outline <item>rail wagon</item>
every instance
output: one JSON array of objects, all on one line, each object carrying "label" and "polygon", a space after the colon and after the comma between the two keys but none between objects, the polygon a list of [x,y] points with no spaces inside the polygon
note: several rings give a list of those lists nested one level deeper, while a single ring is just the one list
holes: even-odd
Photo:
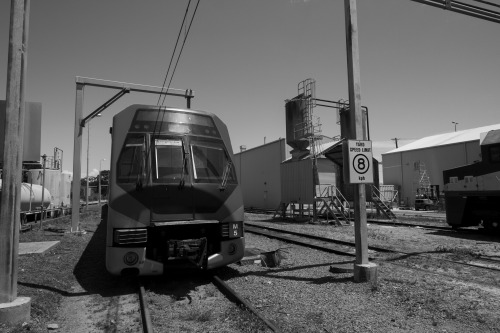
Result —
[{"label": "rail wagon", "polygon": [[498,232],[500,231],[500,130],[492,130],[481,135],[480,144],[482,160],[479,162],[443,171],[446,214],[448,224],[455,228],[462,227],[482,225],[487,229]]},{"label": "rail wagon", "polygon": [[241,191],[233,165],[233,154],[227,127],[216,115],[204,111],[143,105],[132,105],[115,115],[111,132],[112,140],[108,206],[102,211],[107,227],[106,252],[106,268],[112,275],[161,275],[173,270],[194,267],[204,270],[220,267],[239,261],[244,255],[243,204]]}]

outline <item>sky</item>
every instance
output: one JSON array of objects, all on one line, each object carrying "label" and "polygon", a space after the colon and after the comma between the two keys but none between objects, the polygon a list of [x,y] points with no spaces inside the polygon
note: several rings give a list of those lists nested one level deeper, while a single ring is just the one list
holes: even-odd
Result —
[{"label": "sky", "polygon": [[[299,82],[310,78],[316,80],[316,98],[330,100],[348,99],[347,68],[345,40],[344,0],[201,0],[172,82],[171,88],[195,90],[191,107],[216,113],[228,126],[234,153],[244,144],[248,149],[285,137],[285,101],[296,96]],[[422,137],[454,131],[454,121],[460,130],[500,123],[500,25],[406,0],[357,0],[362,105],[369,108],[370,131],[375,157],[395,148],[394,137],[400,146]],[[52,155],[55,147],[63,150],[63,169],[72,172],[75,111],[75,78],[79,76],[156,86],[162,86],[188,0],[152,0],[142,1],[120,0],[44,0],[31,2],[28,54],[27,101],[42,103],[42,123],[41,154]],[[89,130],[89,173],[95,175],[100,168],[109,169],[111,139],[109,133],[113,116],[131,104],[158,104],[158,95],[131,92],[106,110],[84,130],[82,153],[82,174],[86,173],[87,142]],[[10,1],[0,1],[0,99],[5,99],[10,11]],[[84,115],[88,115],[115,94],[116,90],[86,86],[84,94]],[[318,107],[313,112],[322,125],[322,134],[332,137],[341,134],[334,109]],[[186,107],[185,99],[177,97],[166,97],[165,106]]]}]

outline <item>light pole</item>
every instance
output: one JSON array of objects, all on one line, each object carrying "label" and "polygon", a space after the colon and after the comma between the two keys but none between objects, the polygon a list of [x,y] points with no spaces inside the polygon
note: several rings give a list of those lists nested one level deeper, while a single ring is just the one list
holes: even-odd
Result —
[{"label": "light pole", "polygon": [[107,160],[104,158],[100,160],[99,171],[98,188],[99,195],[98,200],[99,208],[101,205],[101,162]]},{"label": "light pole", "polygon": [[453,121],[452,122],[454,125],[454,129],[456,133],[456,131],[457,125],[460,123]]},{"label": "light pole", "polygon": [[[89,199],[89,157],[90,137],[90,120],[94,118],[93,116],[92,118],[88,120],[87,125],[88,130],[87,151],[87,168],[86,173],[87,171],[86,180],[86,194],[85,192],[86,200],[86,209],[88,209]],[[99,114],[95,115],[95,117],[99,117],[101,116],[100,112]]]}]

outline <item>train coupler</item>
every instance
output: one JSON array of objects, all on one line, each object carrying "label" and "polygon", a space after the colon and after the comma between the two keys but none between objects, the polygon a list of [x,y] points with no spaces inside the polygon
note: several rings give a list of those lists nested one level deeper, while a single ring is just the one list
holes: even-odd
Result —
[{"label": "train coupler", "polygon": [[207,238],[202,238],[198,239],[178,240],[168,240],[168,259],[186,259],[195,265],[199,268],[205,267],[207,252]]}]

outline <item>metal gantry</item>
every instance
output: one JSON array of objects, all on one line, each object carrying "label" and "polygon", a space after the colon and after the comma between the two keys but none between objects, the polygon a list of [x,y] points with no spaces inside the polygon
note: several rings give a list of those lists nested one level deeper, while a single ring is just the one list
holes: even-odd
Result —
[{"label": "metal gantry", "polygon": [[[121,97],[129,92],[135,92],[150,93],[162,95],[169,95],[186,98],[187,104],[187,108],[191,108],[191,100],[194,96],[193,90],[189,89],[185,90],[145,85],[83,77],[76,77],[76,92],[75,115],[73,165],[72,200],[72,215],[71,232],[79,232],[80,187],[81,167],[82,130],[88,122],[99,114]],[[84,86],[90,86],[120,90],[117,94],[94,111],[90,113],[87,117],[83,118],[83,110]]]}]

